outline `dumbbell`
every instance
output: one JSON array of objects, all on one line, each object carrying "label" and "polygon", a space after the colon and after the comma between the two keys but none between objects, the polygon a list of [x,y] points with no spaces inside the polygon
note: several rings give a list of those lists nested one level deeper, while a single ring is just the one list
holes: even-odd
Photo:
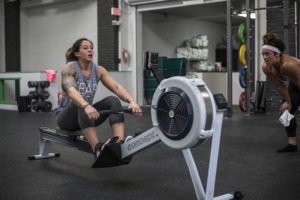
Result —
[{"label": "dumbbell", "polygon": [[48,81],[40,81],[39,83],[40,87],[45,88],[46,88],[50,86],[50,82]]},{"label": "dumbbell", "polygon": [[28,81],[28,87],[33,88],[34,87],[38,87],[39,83],[36,81]]},{"label": "dumbbell", "polygon": [[39,93],[36,91],[31,91],[30,90],[29,95],[32,99],[38,99],[39,97]]},{"label": "dumbbell", "polygon": [[43,91],[41,94],[41,98],[44,99],[50,98],[49,97],[50,95],[48,91]]},{"label": "dumbbell", "polygon": [[32,109],[35,111],[43,110],[41,111],[45,112],[50,112],[52,108],[52,103],[48,101],[33,101],[31,105]]}]

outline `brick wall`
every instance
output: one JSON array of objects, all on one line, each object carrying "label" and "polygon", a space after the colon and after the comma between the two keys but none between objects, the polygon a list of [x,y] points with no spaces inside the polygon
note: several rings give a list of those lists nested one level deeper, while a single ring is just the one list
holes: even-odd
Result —
[{"label": "brick wall", "polygon": [[[279,8],[281,9],[268,9],[267,12],[267,32],[271,33],[275,33],[278,37],[284,40],[284,12],[283,8]],[[267,86],[266,84],[267,89],[266,98],[266,106],[267,112],[278,112],[279,108],[283,101],[283,97],[277,92],[272,83],[268,80],[267,81]],[[294,0],[289,0],[289,13],[288,11],[289,16],[288,21],[289,19],[289,44],[285,44],[289,49],[289,55],[294,56],[295,56],[295,41],[294,36],[295,38],[294,23]],[[283,5],[283,1],[281,0],[267,0],[267,7]]]},{"label": "brick wall", "polygon": [[4,10],[5,26],[5,50],[6,72],[19,71],[20,71],[20,7],[20,1],[9,1],[5,2]]},{"label": "brick wall", "polygon": [[118,0],[98,0],[98,56],[98,64],[105,67],[108,70],[118,70],[118,66],[119,62],[118,57],[119,57],[118,52],[118,26],[113,26],[112,23],[113,17],[111,14],[111,8],[114,7],[118,7]]}]

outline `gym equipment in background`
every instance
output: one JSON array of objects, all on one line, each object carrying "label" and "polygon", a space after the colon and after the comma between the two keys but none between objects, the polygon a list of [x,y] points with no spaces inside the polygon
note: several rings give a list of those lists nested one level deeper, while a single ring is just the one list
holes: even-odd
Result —
[{"label": "gym equipment in background", "polygon": [[265,113],[266,111],[266,81],[257,81],[256,87],[255,102],[255,112],[260,112]]},{"label": "gym equipment in background", "polygon": [[246,40],[244,36],[245,32],[244,33],[245,29],[245,23],[241,23],[243,24],[240,24],[238,31],[238,37],[241,43],[241,44],[245,44],[246,42]]},{"label": "gym equipment in background", "polygon": [[239,75],[239,81],[240,85],[242,88],[246,88],[247,86],[247,81],[246,80],[247,76],[246,78],[247,68],[244,67],[240,70]]},{"label": "gym equipment in background", "polygon": [[244,44],[242,44],[239,50],[239,59],[242,65],[246,67],[247,65],[245,55],[246,49],[246,45]]},{"label": "gym equipment in background", "polygon": [[44,112],[50,112],[52,108],[52,103],[49,101],[44,101],[49,98],[50,95],[48,91],[47,91],[44,89],[50,86],[50,82],[46,81],[29,81],[28,83],[28,87],[31,88],[35,88],[35,91],[31,91],[30,90],[29,95],[32,99],[31,107],[34,111],[38,111],[40,110]]},{"label": "gym equipment in background", "polygon": [[246,112],[247,111],[246,104],[246,91],[242,91],[244,92],[241,92],[239,99],[239,105],[240,109],[242,112]]},{"label": "gym equipment in background", "polygon": [[[171,148],[181,150],[189,170],[195,191],[198,200],[209,200],[216,199],[221,200],[238,199],[242,199],[243,195],[239,192],[229,193],[214,198],[215,183],[223,118],[223,113],[227,106],[226,100],[222,94],[213,95],[204,82],[200,79],[190,79],[183,77],[173,77],[165,80],[159,73],[156,63],[158,55],[157,53],[146,52],[146,57],[145,68],[152,70],[158,82],[160,83],[154,94],[153,100],[151,106],[151,115],[153,127],[130,140],[123,143],[114,143],[105,145],[103,152],[99,156],[101,162],[94,163],[93,167],[109,167],[127,164],[126,159],[139,152],[161,141]],[[59,133],[47,128],[40,128],[40,155],[28,157],[31,159],[47,158],[59,156],[55,153],[49,153],[48,149],[50,141],[75,147],[83,151],[91,152],[91,148],[87,149],[88,143],[83,139],[78,139],[78,132],[73,132],[76,137],[69,136],[65,134]],[[206,190],[204,190],[198,171],[197,167],[190,149],[208,140],[212,138],[207,180],[206,186]],[[106,157],[101,160],[102,154],[109,154],[112,160],[105,163]]]},{"label": "gym equipment in background", "polygon": [[245,28],[245,23],[241,23],[238,30],[238,36],[241,43],[242,44],[239,50],[239,59],[241,63],[243,66],[240,71],[239,74],[239,80],[240,86],[246,91],[244,91],[240,94],[239,101],[239,106],[241,111],[243,112],[247,112],[247,105],[246,101],[247,93],[246,95],[247,81],[247,63],[245,55],[246,51],[246,40],[244,36]]}]

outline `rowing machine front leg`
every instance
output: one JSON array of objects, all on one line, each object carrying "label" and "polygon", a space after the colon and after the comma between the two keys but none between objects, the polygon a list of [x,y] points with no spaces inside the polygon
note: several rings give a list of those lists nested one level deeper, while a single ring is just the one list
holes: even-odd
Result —
[{"label": "rowing machine front leg", "polygon": [[58,157],[61,155],[58,153],[49,153],[49,149],[50,143],[49,141],[45,140],[41,137],[41,133],[40,132],[39,148],[39,154],[37,155],[28,156],[28,159],[31,160],[35,160],[49,158]]}]

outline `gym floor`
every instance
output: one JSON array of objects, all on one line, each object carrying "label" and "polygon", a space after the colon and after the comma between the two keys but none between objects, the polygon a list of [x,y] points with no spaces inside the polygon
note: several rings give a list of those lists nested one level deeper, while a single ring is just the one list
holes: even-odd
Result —
[{"label": "gym floor", "polygon": [[[14,111],[0,110],[0,199],[15,200],[21,199],[38,200],[84,199],[95,200],[188,200],[196,199],[191,179],[181,151],[170,149],[161,142],[135,155],[130,164],[114,168],[94,169],[90,167],[93,162],[93,155],[55,144],[50,149],[61,154],[59,158],[31,161],[27,160],[27,156],[38,153],[38,128],[42,126],[55,127],[54,113],[21,113]],[[277,154],[276,150],[286,144],[286,135],[283,127],[278,121],[279,113],[258,114],[249,116],[234,109],[233,118],[224,118],[215,191],[215,196],[235,191],[242,191],[245,195],[244,199],[251,200],[293,200],[300,199],[300,153]],[[197,164],[201,179],[205,186],[207,174],[211,139],[207,142],[192,149],[193,154]],[[145,114],[141,117],[135,117],[126,114],[126,134],[131,135],[151,128],[151,117],[148,108],[144,108]],[[102,140],[111,138],[111,132],[107,122],[97,129]]]}]

